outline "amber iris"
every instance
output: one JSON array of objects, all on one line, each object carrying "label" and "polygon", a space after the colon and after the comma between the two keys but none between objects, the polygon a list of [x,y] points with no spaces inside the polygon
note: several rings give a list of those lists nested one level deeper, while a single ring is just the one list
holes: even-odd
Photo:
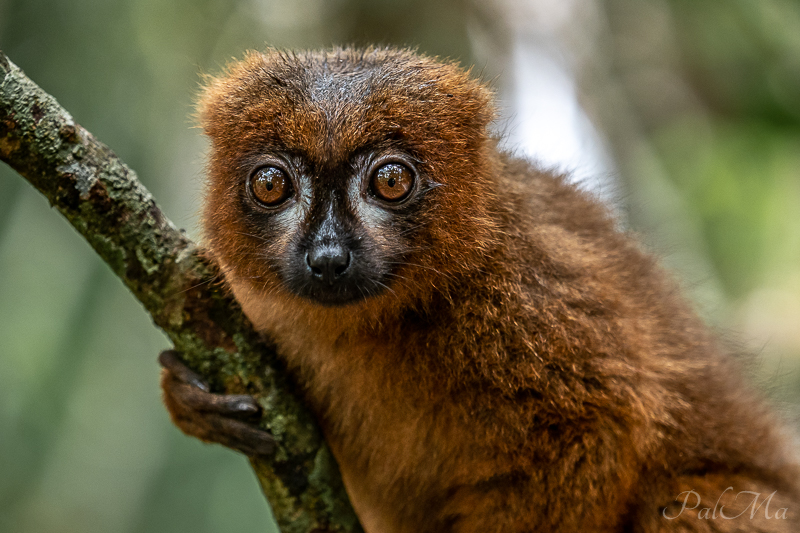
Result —
[{"label": "amber iris", "polygon": [[288,199],[292,192],[291,182],[285,172],[279,168],[272,166],[262,167],[255,171],[251,178],[250,183],[251,190],[253,195],[259,203],[269,207],[273,207],[279,205]]},{"label": "amber iris", "polygon": [[402,164],[398,163],[388,163],[377,169],[373,175],[371,183],[371,188],[374,194],[379,198],[385,201],[392,202],[397,202],[402,200],[408,196],[414,183],[414,174],[409,168]]}]

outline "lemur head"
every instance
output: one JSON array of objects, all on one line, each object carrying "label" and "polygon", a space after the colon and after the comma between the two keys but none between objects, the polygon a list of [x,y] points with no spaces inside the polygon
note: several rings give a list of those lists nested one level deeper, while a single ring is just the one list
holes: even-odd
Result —
[{"label": "lemur head", "polygon": [[401,301],[418,296],[465,266],[485,247],[494,190],[489,159],[496,152],[486,129],[494,114],[489,90],[453,64],[442,63],[402,49],[338,49],[322,53],[293,54],[274,51],[248,54],[243,61],[232,64],[221,77],[209,79],[199,102],[201,125],[211,141],[206,207],[204,220],[207,243],[230,279],[248,283],[256,291],[284,291],[323,306],[343,306],[385,296]]}]

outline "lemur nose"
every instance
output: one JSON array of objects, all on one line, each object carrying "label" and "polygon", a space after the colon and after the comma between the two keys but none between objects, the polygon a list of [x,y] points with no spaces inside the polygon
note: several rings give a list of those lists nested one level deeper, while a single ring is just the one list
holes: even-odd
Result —
[{"label": "lemur nose", "polygon": [[310,270],[313,277],[331,285],[346,272],[350,264],[350,252],[340,245],[326,245],[312,248],[306,255],[306,262]]}]

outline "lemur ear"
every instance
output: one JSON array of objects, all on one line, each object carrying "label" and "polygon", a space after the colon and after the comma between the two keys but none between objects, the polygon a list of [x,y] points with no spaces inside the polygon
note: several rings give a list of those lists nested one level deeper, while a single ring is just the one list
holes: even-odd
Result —
[{"label": "lemur ear", "polygon": [[263,94],[265,103],[271,95],[271,77],[259,76],[258,72],[264,72],[265,55],[254,51],[249,51],[243,60],[230,62],[219,76],[206,75],[202,77],[200,90],[197,99],[195,116],[204,133],[210,138],[213,144],[226,144],[235,140],[236,133],[242,126],[241,118],[245,112],[252,112],[258,109],[258,102],[253,99],[253,95],[259,93]]}]

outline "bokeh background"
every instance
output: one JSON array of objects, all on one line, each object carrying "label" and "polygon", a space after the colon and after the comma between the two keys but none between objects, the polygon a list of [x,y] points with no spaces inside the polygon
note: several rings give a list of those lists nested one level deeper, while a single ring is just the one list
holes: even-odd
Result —
[{"label": "bokeh background", "polygon": [[[613,204],[621,220],[677,274],[701,314],[736,352],[754,354],[751,376],[795,425],[800,401],[800,3],[793,0],[415,0],[0,0],[0,49],[130,165],[176,223],[196,237],[205,144],[191,118],[200,72],[215,72],[245,49],[266,47],[317,48],[341,43],[410,45],[425,53],[454,58],[491,83],[497,91],[500,116],[495,125],[509,147],[550,167],[571,171],[576,180]],[[170,423],[159,399],[157,353],[169,345],[140,307],[86,245],[28,184],[6,167],[0,165],[0,532],[273,532],[269,510],[243,456],[183,437]]]}]

